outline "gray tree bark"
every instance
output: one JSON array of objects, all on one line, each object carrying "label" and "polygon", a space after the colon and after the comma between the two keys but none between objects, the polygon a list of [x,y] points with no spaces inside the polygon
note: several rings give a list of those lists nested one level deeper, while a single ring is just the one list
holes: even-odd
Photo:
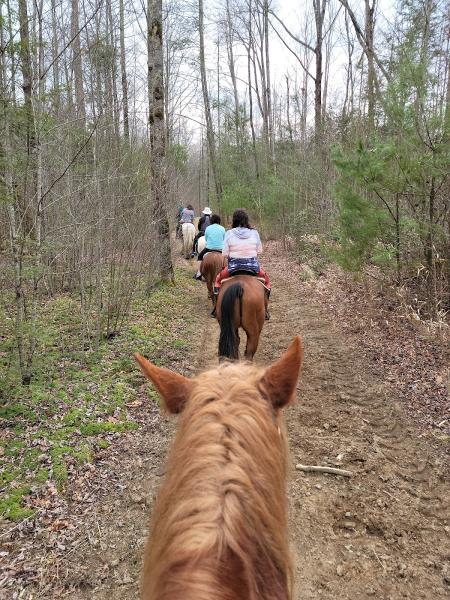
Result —
[{"label": "gray tree bark", "polygon": [[124,17],[124,0],[119,0],[119,13],[120,45],[120,64],[121,72],[122,94],[123,125],[125,139],[128,144],[130,143],[129,122],[128,93],[128,85],[126,67],[125,33],[124,32],[125,28]]},{"label": "gray tree bark", "polygon": [[171,255],[170,234],[167,207],[167,189],[165,157],[166,153],[166,140],[164,118],[163,52],[162,27],[162,0],[148,0],[148,46],[149,50],[148,63],[149,81],[151,85],[149,92],[149,110],[150,144],[151,154],[150,161],[153,214],[155,219],[159,246],[159,257],[158,274],[161,281],[174,281],[174,273]]},{"label": "gray tree bark", "polygon": [[85,102],[85,97],[83,83],[82,58],[81,53],[80,31],[79,22],[79,0],[71,0],[71,35],[73,39],[72,46],[72,66],[74,75],[75,93],[76,110],[78,118],[82,127],[84,127],[86,119]]},{"label": "gray tree bark", "polygon": [[315,124],[315,136],[316,144],[320,144],[322,140],[322,97],[323,59],[322,51],[323,37],[323,28],[325,12],[328,0],[313,0],[316,34],[315,57],[315,77],[314,100]]},{"label": "gray tree bark", "polygon": [[367,83],[368,112],[367,114],[369,131],[373,131],[375,124],[375,81],[374,50],[374,36],[375,18],[376,0],[372,0],[372,4],[369,0],[365,0],[365,39],[367,48],[366,52],[368,64]]}]

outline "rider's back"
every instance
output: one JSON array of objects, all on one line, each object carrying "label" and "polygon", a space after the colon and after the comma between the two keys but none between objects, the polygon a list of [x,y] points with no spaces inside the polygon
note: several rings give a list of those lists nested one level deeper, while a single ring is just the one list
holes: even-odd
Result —
[{"label": "rider's back", "polygon": [[262,246],[259,234],[257,230],[244,227],[236,227],[226,232],[225,236],[223,254],[232,258],[255,258],[262,250]]},{"label": "rider's back", "polygon": [[193,223],[194,221],[195,215],[194,211],[187,208],[184,208],[181,214],[181,221],[184,223]]},{"label": "rider's back", "polygon": [[205,235],[206,247],[209,249],[215,249],[220,250],[223,248],[223,244],[225,235],[225,231],[224,227],[219,224],[215,223],[216,224],[209,225],[205,231]]}]

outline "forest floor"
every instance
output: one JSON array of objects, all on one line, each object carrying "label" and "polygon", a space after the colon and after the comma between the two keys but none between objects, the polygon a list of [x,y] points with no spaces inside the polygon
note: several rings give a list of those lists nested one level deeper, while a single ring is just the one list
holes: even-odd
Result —
[{"label": "forest floor", "polygon": [[[410,362],[407,351],[413,342],[401,339],[396,347],[393,335],[374,320],[366,322],[350,300],[339,298],[343,290],[332,274],[322,280],[306,281],[299,264],[283,255],[278,245],[272,242],[263,263],[272,276],[271,320],[265,324],[256,358],[257,362],[266,363],[278,359],[296,333],[302,336],[305,348],[305,361],[298,389],[298,401],[285,412],[293,461],[288,486],[290,509],[290,533],[295,562],[295,600],[335,599],[364,600],[436,599],[448,597],[450,583],[448,466],[446,459],[449,438],[444,429],[448,380],[444,356],[434,351],[431,341],[416,339],[416,383],[410,368],[399,366]],[[123,432],[109,448],[103,448],[65,485],[64,500],[47,509],[48,521],[28,520],[16,524],[5,521],[1,531],[3,570],[0,580],[0,599],[70,598],[76,600],[136,600],[143,545],[147,536],[149,512],[164,474],[164,461],[176,423],[162,414],[148,385],[141,380],[136,388],[131,410],[138,429]],[[216,362],[218,325],[210,316],[205,286],[183,278],[183,304],[177,308],[172,294],[175,328],[166,322],[168,355],[164,356],[164,337],[159,339],[161,363],[189,376]],[[353,471],[352,478],[295,471],[295,463],[338,466]],[[169,342],[178,331],[185,341],[176,348]],[[142,341],[134,349],[155,358]],[[431,353],[432,370],[420,362]],[[185,263],[183,268],[189,276],[196,265]],[[402,360],[388,360],[386,355],[403,356]]]}]

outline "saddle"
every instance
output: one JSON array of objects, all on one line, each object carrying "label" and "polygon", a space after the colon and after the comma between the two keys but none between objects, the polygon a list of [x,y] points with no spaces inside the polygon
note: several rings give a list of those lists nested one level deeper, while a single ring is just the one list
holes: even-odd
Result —
[{"label": "saddle", "polygon": [[231,273],[230,274],[230,278],[237,275],[244,275],[257,276],[257,274],[254,270],[242,268],[237,270],[236,270]]},{"label": "saddle", "polygon": [[255,277],[257,281],[258,281],[262,284],[265,289],[269,289],[265,286],[265,278],[263,277],[258,277],[256,272],[255,271],[248,269],[249,270],[244,269],[239,269],[230,273],[230,276],[221,280],[221,284],[231,279],[235,276],[240,275],[245,275]]}]

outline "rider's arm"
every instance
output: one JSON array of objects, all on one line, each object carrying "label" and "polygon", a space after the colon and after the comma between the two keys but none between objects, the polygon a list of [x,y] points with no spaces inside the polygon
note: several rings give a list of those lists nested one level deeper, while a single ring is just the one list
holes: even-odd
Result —
[{"label": "rider's arm", "polygon": [[255,233],[257,238],[257,246],[256,250],[258,256],[262,251],[263,250],[261,240],[258,232],[255,229]]},{"label": "rider's arm", "polygon": [[229,255],[229,250],[228,237],[226,233],[225,235],[223,245],[222,254],[223,256],[228,257]]}]

